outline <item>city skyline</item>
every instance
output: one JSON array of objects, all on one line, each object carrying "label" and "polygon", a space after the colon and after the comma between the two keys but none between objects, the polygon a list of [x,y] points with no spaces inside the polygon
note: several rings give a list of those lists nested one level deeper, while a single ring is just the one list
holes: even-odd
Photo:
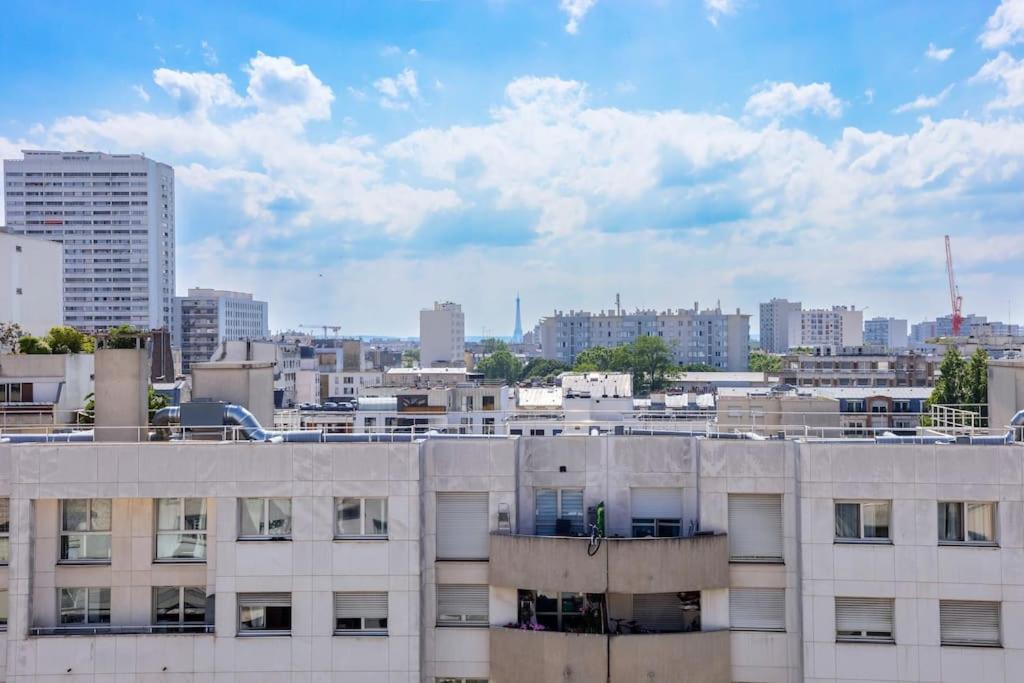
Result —
[{"label": "city skyline", "polygon": [[[271,330],[312,322],[339,324],[353,333],[414,336],[418,309],[433,300],[458,300],[466,310],[467,332],[509,335],[508,302],[521,290],[525,329],[555,310],[610,308],[618,291],[626,308],[678,308],[696,300],[750,313],[756,329],[758,304],[776,295],[814,306],[854,303],[867,313],[917,321],[949,313],[941,235],[951,234],[965,311],[1018,323],[1022,306],[1007,294],[1022,290],[1019,188],[1024,180],[1024,124],[1020,123],[1023,26],[1018,2],[943,3],[939,12],[913,6],[845,7],[813,2],[770,7],[730,2],[670,4],[551,3],[395,4],[289,9],[142,3],[135,11],[73,6],[56,9],[18,2],[7,5],[0,52],[8,71],[0,93],[8,105],[0,125],[0,158],[20,158],[22,149],[93,150],[146,156],[173,165],[177,181],[178,295],[191,285],[245,291],[271,303]],[[64,39],[65,22],[98,37],[86,47]]]}]

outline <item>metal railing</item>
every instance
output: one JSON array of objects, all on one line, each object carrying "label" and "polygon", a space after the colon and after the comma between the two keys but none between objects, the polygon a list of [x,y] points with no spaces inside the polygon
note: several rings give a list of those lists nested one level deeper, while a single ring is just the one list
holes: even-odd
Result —
[{"label": "metal railing", "polygon": [[970,435],[987,432],[989,422],[987,414],[987,404],[936,404],[930,406],[928,425],[931,429],[942,433]]}]

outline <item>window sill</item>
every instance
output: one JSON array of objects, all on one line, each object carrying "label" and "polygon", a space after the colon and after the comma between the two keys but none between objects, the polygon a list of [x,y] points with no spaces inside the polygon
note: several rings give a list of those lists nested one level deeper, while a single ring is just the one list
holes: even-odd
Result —
[{"label": "window sill", "polygon": [[1002,649],[1004,646],[1000,643],[979,643],[957,642],[939,642],[942,647],[976,648],[991,649]]},{"label": "window sill", "polygon": [[[183,627],[179,626],[167,627],[157,625],[139,626],[97,625],[80,625],[74,626],[68,625],[48,627],[34,627],[29,630],[29,636],[93,636],[116,635],[201,635],[215,633],[213,624],[190,627]],[[2,629],[6,631],[6,626]]]},{"label": "window sill", "polygon": [[207,560],[205,558],[201,559],[183,558],[154,558],[152,562],[155,564],[206,564]]},{"label": "window sill", "polygon": [[288,535],[289,536],[261,536],[239,537],[235,540],[238,542],[248,543],[257,542],[288,542],[292,541],[292,536]]},{"label": "window sill", "polygon": [[444,628],[467,629],[474,628],[489,629],[491,624],[480,623],[437,623],[436,628]]},{"label": "window sill", "polygon": [[98,560],[78,559],[60,559],[57,563],[58,566],[111,566],[111,559],[107,559]]},{"label": "window sill", "polygon": [[390,539],[387,535],[342,535],[333,537],[333,541],[386,541]]},{"label": "window sill", "polygon": [[489,562],[489,558],[444,558],[436,557],[434,561],[439,562],[464,563],[484,563]]},{"label": "window sill", "polygon": [[988,548],[997,549],[1001,546],[996,542],[981,542],[959,541],[940,541],[938,543],[939,547],[955,547],[978,548]]},{"label": "window sill", "polygon": [[784,560],[780,558],[729,558],[729,564],[758,564],[781,565],[785,564]]},{"label": "window sill", "polygon": [[268,631],[264,632],[246,631],[239,631],[236,635],[236,637],[243,638],[259,638],[282,637],[291,637],[291,631]]},{"label": "window sill", "polygon": [[390,634],[386,631],[356,631],[352,630],[344,631],[336,631],[332,634],[335,636],[342,637],[361,637],[365,636],[374,637],[386,637]]},{"label": "window sill", "polygon": [[834,538],[834,545],[859,545],[882,546],[890,546],[894,545],[892,539],[874,539]]},{"label": "window sill", "polygon": [[746,632],[769,633],[786,633],[786,628],[763,628],[741,627],[732,627],[728,630],[735,632]]},{"label": "window sill", "polygon": [[895,645],[896,643],[895,639],[869,638],[859,638],[850,637],[846,638],[836,638],[836,644],[856,644],[879,645]]}]

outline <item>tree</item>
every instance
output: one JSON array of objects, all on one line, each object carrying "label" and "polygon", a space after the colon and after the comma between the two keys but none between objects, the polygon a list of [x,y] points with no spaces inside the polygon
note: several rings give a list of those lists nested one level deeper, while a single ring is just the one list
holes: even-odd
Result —
[{"label": "tree", "polygon": [[956,347],[950,346],[947,351],[940,366],[940,377],[936,380],[934,389],[928,401],[928,405],[952,405],[964,403],[965,387],[966,364]]},{"label": "tree", "polygon": [[579,372],[583,372],[606,371],[610,369],[612,358],[612,349],[604,347],[596,346],[584,350],[576,356],[573,370]]},{"label": "tree", "polygon": [[18,341],[18,349],[19,353],[40,355],[45,354],[50,354],[51,350],[49,344],[43,339],[38,338],[31,335],[24,335]]},{"label": "tree", "polygon": [[634,383],[649,391],[661,388],[665,385],[665,375],[672,367],[672,356],[666,344],[660,337],[648,336],[642,336],[632,343],[628,345],[632,361],[634,376]]},{"label": "tree", "polygon": [[420,353],[418,349],[408,349],[403,352],[401,358],[402,367],[410,368],[418,365],[420,358]]},{"label": "tree", "polygon": [[520,377],[522,370],[522,365],[519,359],[506,349],[500,349],[494,353],[484,358],[477,363],[476,370],[483,373],[486,379],[503,379],[509,384],[514,384]]},{"label": "tree", "polygon": [[139,330],[130,324],[123,324],[110,328],[107,332],[107,338],[106,347],[113,349],[133,349],[137,347],[137,341],[140,336]]},{"label": "tree", "polygon": [[18,340],[26,334],[25,330],[17,323],[7,322],[2,322],[0,325],[0,353],[14,352],[18,346]]},{"label": "tree", "polygon": [[92,337],[69,326],[56,326],[51,328],[45,339],[54,354],[83,353],[92,353],[94,349],[94,342]]},{"label": "tree", "polygon": [[989,357],[985,349],[979,347],[971,357],[967,364],[964,375],[964,382],[962,402],[970,404],[986,404],[988,399],[987,366]]},{"label": "tree", "polygon": [[522,369],[520,378],[521,380],[536,379],[547,379],[566,371],[570,370],[569,366],[556,360],[540,358],[531,358]]},{"label": "tree", "polygon": [[781,371],[782,357],[767,353],[763,351],[751,351],[749,358],[749,369],[754,372],[758,372],[775,373]]},{"label": "tree", "polygon": [[687,363],[679,365],[678,370],[685,372],[718,372],[719,368],[706,363]]},{"label": "tree", "polygon": [[485,355],[489,355],[501,350],[507,350],[508,348],[507,344],[503,341],[492,337],[490,338],[486,338],[482,340],[482,351]]}]

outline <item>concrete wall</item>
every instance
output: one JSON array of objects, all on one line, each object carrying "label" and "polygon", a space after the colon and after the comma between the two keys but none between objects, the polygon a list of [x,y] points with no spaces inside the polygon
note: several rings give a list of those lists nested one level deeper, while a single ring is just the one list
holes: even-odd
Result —
[{"label": "concrete wall", "polygon": [[26,332],[35,336],[43,336],[53,327],[63,323],[63,248],[59,242],[0,232],[0,322],[13,322],[19,324]]},{"label": "concrete wall", "polygon": [[491,631],[491,679],[495,683],[535,683],[543,681],[553,681],[590,683],[608,680],[608,637],[603,635],[561,633],[503,628],[496,628]]},{"label": "concrete wall", "polygon": [[632,539],[610,539],[606,541],[608,556],[608,591],[620,593],[657,593],[700,590],[727,587],[729,583],[729,547],[726,535],[684,538]]},{"label": "concrete wall", "polygon": [[220,400],[246,407],[266,429],[274,424],[274,367],[272,363],[257,361],[252,362],[221,362],[197,363],[192,365],[192,396],[196,399],[207,399]]},{"label": "concrete wall", "polygon": [[728,630],[667,634],[620,635],[610,637],[609,660],[609,680],[618,683],[642,683],[683,680],[687,683],[729,683],[732,679],[730,675],[730,642]]},{"label": "concrete wall", "polygon": [[988,366],[988,399],[990,424],[993,428],[1000,429],[1007,425],[1014,414],[1018,411],[1024,409],[1024,360],[990,360]]},{"label": "concrete wall", "polygon": [[100,349],[95,352],[95,432],[97,441],[117,442],[142,441],[147,438],[148,410],[149,362],[145,349]]},{"label": "concrete wall", "polygon": [[588,554],[589,538],[576,538],[521,536],[494,534],[491,538],[490,584],[500,586],[555,592],[564,591],[595,593],[605,593],[608,589],[608,542],[603,543],[593,556]]}]

